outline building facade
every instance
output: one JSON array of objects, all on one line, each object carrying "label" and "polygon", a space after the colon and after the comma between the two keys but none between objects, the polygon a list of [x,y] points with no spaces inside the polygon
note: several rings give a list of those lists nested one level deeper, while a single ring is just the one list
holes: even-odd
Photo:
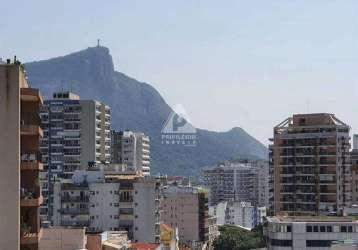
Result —
[{"label": "building facade", "polygon": [[265,206],[268,202],[268,180],[267,176],[268,172],[268,162],[252,163],[242,163],[228,162],[213,168],[204,170],[203,173],[203,178],[204,186],[210,190],[210,205],[215,205],[223,201],[235,201],[250,202],[256,206]]},{"label": "building facade", "polygon": [[317,215],[323,213],[328,213],[343,209],[344,206],[349,206],[351,202],[351,192],[350,145],[349,126],[342,122],[332,114],[322,113],[317,114],[302,114],[294,115],[281,123],[274,128],[274,135],[270,149],[271,178],[272,203],[275,214],[283,213],[291,215]]},{"label": "building facade", "polygon": [[351,181],[352,197],[352,205],[358,205],[358,135],[353,135],[353,148],[350,154],[351,166],[351,171],[352,177]]},{"label": "building facade", "polygon": [[208,191],[204,189],[196,187],[170,186],[163,189],[163,222],[173,228],[178,228],[179,242],[194,249],[198,249],[209,242],[213,236],[209,235],[209,229],[210,227],[209,222]]},{"label": "building facade", "polygon": [[307,217],[303,216],[293,217],[283,217],[277,216],[275,217],[267,217],[267,222],[264,228],[264,234],[267,240],[267,246],[268,250],[311,249],[329,250],[335,241],[354,240],[358,239],[358,222],[350,217],[336,217],[332,216],[328,217],[322,217],[318,216],[314,217]]},{"label": "building facade", "polygon": [[230,201],[228,202],[221,202],[214,206],[209,206],[209,215],[216,217],[217,225],[234,225],[239,226],[245,228],[249,230],[256,227],[258,224],[263,223],[263,218],[266,217],[266,207],[256,207],[252,206],[249,202],[244,202]]},{"label": "building facade", "polygon": [[86,227],[88,232],[119,231],[127,231],[130,239],[134,241],[145,242],[158,243],[160,239],[161,207],[161,180],[156,178],[146,177],[132,171],[123,171],[117,166],[112,165],[101,169],[94,169],[86,171],[76,171],[73,177],[73,183],[63,183],[59,182],[55,184],[54,225],[81,227]]},{"label": "building facade", "polygon": [[126,164],[130,169],[142,171],[143,175],[150,175],[150,138],[143,133],[138,133],[130,131],[119,131],[119,132],[112,130],[111,133],[111,163],[120,164]]},{"label": "building facade", "polygon": [[39,151],[39,140],[42,136],[43,132],[40,126],[39,109],[42,103],[42,97],[38,90],[30,88],[25,77],[25,72],[20,62],[15,59],[13,63],[8,62],[0,65],[0,128],[1,134],[0,149],[1,161],[0,165],[1,169],[0,185],[2,192],[0,199],[0,231],[1,235],[0,240],[0,245],[2,249],[38,249],[39,238],[42,232],[39,221],[39,207],[42,202],[42,198],[39,183],[38,185],[39,171],[43,168]]},{"label": "building facade", "polygon": [[80,100],[79,96],[69,92],[53,93],[53,100],[46,100],[41,110],[41,115],[42,127],[44,131],[44,137],[41,142],[41,151],[44,163],[45,170],[41,174],[41,181],[43,189],[44,200],[44,204],[41,210],[41,214],[44,220],[48,220],[52,221],[53,199],[53,183],[58,179],[66,179],[70,180],[75,170],[81,169],[92,163],[109,163],[110,159],[110,108],[106,105],[97,101],[91,100]]}]

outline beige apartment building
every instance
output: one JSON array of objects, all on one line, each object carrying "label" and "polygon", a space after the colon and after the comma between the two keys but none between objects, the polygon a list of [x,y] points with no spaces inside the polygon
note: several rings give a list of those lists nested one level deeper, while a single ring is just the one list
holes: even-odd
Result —
[{"label": "beige apartment building", "polygon": [[42,198],[38,181],[39,172],[42,168],[39,151],[39,140],[43,133],[40,127],[39,108],[42,103],[42,98],[38,90],[30,88],[26,80],[23,66],[15,58],[14,63],[0,64],[0,147],[1,163],[0,188],[3,192],[0,196],[0,250],[33,249],[38,249],[38,243],[41,233],[39,219],[39,207],[42,202]]},{"label": "beige apartment building", "polygon": [[297,114],[288,118],[274,128],[274,136],[272,140],[273,144],[270,147],[270,172],[272,176],[272,183],[271,189],[273,193],[272,202],[275,214],[302,215],[314,215],[337,212],[351,203],[351,188],[350,151],[350,138],[349,133],[350,127],[333,115],[333,114],[321,113],[315,114]]},{"label": "beige apartment building", "polygon": [[215,235],[210,235],[210,229],[209,221],[215,224],[217,223],[209,219],[208,196],[208,191],[199,187],[181,186],[167,186],[163,191],[163,209],[162,218],[163,222],[173,228],[178,228],[179,244],[185,245],[194,249],[200,249],[211,241]]}]

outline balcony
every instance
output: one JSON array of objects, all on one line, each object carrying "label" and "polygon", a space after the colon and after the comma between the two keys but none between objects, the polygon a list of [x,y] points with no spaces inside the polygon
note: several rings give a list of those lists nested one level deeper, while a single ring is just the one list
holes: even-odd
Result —
[{"label": "balcony", "polygon": [[34,232],[22,232],[20,238],[20,244],[23,245],[37,244],[38,243],[40,238],[42,237],[42,234],[43,232],[41,228],[40,231],[38,233]]},{"label": "balcony", "polygon": [[27,125],[22,122],[21,127],[21,135],[27,135],[38,136],[43,137],[43,131],[39,125]]},{"label": "balcony", "polygon": [[87,183],[85,182],[80,184],[64,183],[62,184],[61,187],[62,190],[88,190],[89,188]]},{"label": "balcony", "polygon": [[38,187],[32,190],[30,189],[26,189],[22,188],[21,191],[21,196],[20,205],[23,207],[39,207],[43,202],[43,198],[41,194],[40,193],[40,188]]},{"label": "balcony", "polygon": [[28,152],[26,153],[22,153],[21,156],[21,170],[43,170],[43,165],[41,161],[41,154],[38,152]]},{"label": "balcony", "polygon": [[39,116],[35,113],[22,113],[21,116],[21,120],[20,127],[21,135],[41,136],[42,138],[43,136],[43,131],[40,126],[41,121]]},{"label": "balcony", "polygon": [[133,220],[134,218],[133,214],[120,214],[119,217],[120,220]]},{"label": "balcony", "polygon": [[88,195],[82,197],[80,196],[74,196],[66,195],[61,197],[61,202],[67,203],[65,202],[74,203],[85,203],[89,202],[89,196],[86,196]]},{"label": "balcony", "polygon": [[41,95],[39,90],[38,89],[28,88],[21,88],[21,100],[24,101],[38,102],[42,104],[43,103],[43,99]]},{"label": "balcony", "polygon": [[84,214],[89,214],[89,209],[87,208],[64,208],[59,211],[63,214],[70,214],[74,215],[77,214],[75,215]]}]

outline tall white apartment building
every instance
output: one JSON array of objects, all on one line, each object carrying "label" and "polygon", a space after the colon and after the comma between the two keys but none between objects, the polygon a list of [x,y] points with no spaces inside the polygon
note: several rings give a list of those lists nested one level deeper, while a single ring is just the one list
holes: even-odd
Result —
[{"label": "tall white apartment building", "polygon": [[76,171],[73,177],[73,183],[56,183],[55,188],[55,192],[54,223],[55,225],[79,227],[84,226],[91,232],[114,231],[127,231],[130,239],[134,241],[143,242],[158,243],[160,239],[160,234],[161,212],[160,208],[161,199],[160,192],[161,184],[160,180],[149,177],[145,177],[133,171],[123,171],[124,166],[116,165],[111,165],[104,168],[96,168],[92,170],[82,171]]},{"label": "tall white apartment building", "polygon": [[265,206],[268,202],[268,163],[263,161],[261,162],[252,162],[242,163],[228,162],[213,168],[207,169],[203,171],[203,178],[204,184],[210,191],[210,204],[213,205],[223,201],[231,201],[250,202],[255,206]]},{"label": "tall white apartment building", "polygon": [[130,168],[134,170],[139,170],[145,175],[150,175],[150,140],[148,136],[143,133],[139,133],[130,131],[123,131],[117,132],[112,129],[111,136],[111,151],[111,163],[120,164],[126,164]]},{"label": "tall white apartment building", "polygon": [[82,168],[92,163],[109,163],[110,159],[110,107],[104,104],[94,100],[80,100],[79,96],[69,92],[53,93],[53,99],[45,101],[40,114],[44,136],[41,142],[41,150],[44,166],[44,170],[41,174],[41,184],[43,189],[44,203],[41,209],[41,215],[44,220],[52,220],[53,202],[53,183],[58,179],[71,179],[74,171]]}]

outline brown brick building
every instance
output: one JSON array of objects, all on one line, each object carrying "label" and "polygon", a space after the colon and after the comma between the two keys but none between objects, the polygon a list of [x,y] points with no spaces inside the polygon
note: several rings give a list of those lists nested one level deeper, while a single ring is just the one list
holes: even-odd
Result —
[{"label": "brown brick building", "polygon": [[271,198],[272,206],[275,214],[304,215],[315,215],[333,212],[337,212],[342,207],[351,203],[351,188],[350,147],[349,126],[342,122],[332,114],[322,113],[316,114],[297,114],[292,117],[288,118],[274,128],[274,135],[270,149],[271,190],[273,194]]}]

